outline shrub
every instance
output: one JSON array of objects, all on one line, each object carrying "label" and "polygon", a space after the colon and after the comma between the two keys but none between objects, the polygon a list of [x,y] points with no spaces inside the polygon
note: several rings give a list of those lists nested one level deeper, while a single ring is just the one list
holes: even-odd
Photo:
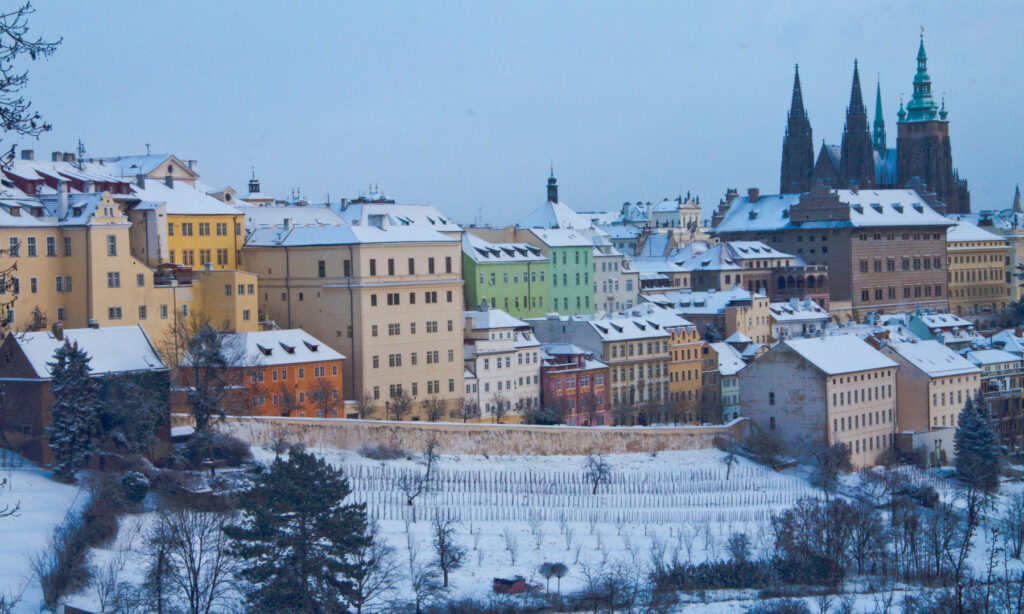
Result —
[{"label": "shrub", "polygon": [[365,446],[359,449],[359,454],[367,458],[374,460],[393,460],[406,457],[408,453],[396,444],[381,444],[374,446]]},{"label": "shrub", "polygon": [[655,579],[655,585],[663,587],[671,587],[680,591],[712,590],[723,589],[752,589],[768,587],[774,583],[775,573],[771,561],[763,560],[730,560],[728,561],[709,561],[698,564],[679,564]]},{"label": "shrub", "polygon": [[186,444],[183,450],[183,456],[188,466],[194,469],[200,468],[206,460],[221,460],[230,467],[239,467],[243,461],[253,458],[248,444],[234,437],[218,433],[196,433]]},{"label": "shrub", "polygon": [[745,446],[756,458],[761,464],[771,465],[775,463],[777,457],[783,454],[785,450],[784,444],[780,437],[775,433],[771,431],[763,429],[754,429],[746,441]]},{"label": "shrub", "polygon": [[55,608],[58,600],[66,595],[74,593],[84,588],[92,578],[88,563],[88,546],[82,539],[84,517],[76,517],[70,512],[62,524],[57,526],[46,550],[36,556],[32,562],[33,570],[36,575],[42,590],[45,605],[49,608]]},{"label": "shrub", "polygon": [[121,480],[122,489],[125,497],[129,502],[138,503],[142,501],[146,496],[150,487],[149,481],[143,474],[132,471],[122,475]]},{"label": "shrub", "polygon": [[757,604],[745,610],[745,614],[811,614],[811,611],[804,601],[791,599],[777,599]]}]

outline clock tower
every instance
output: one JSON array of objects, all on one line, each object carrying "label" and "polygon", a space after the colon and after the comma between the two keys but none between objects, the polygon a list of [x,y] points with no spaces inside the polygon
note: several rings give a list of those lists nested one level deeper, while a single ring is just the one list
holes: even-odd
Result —
[{"label": "clock tower", "polygon": [[970,213],[970,199],[966,180],[959,179],[953,169],[949,131],[948,113],[943,102],[941,107],[933,100],[922,33],[917,59],[917,70],[913,84],[913,97],[904,110],[902,102],[898,113],[897,172],[900,184],[907,185],[915,178],[919,179],[945,204],[948,213]]}]

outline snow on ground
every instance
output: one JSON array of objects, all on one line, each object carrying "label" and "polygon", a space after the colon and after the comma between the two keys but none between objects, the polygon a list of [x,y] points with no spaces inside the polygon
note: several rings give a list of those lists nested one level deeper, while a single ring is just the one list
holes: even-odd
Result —
[{"label": "snow on ground", "polygon": [[[450,576],[455,595],[490,595],[492,578],[520,575],[543,586],[537,567],[543,562],[564,562],[570,571],[562,581],[562,591],[583,588],[586,568],[625,561],[634,569],[649,568],[652,555],[696,561],[725,557],[725,542],[733,532],[747,532],[757,553],[770,548],[768,525],[770,514],[792,506],[800,498],[821,496],[804,478],[775,472],[745,459],[737,459],[726,481],[725,453],[715,450],[608,455],[612,478],[592,495],[593,485],[585,477],[586,456],[513,457],[441,456],[437,466],[435,488],[408,506],[400,484],[404,475],[417,475],[425,471],[419,454],[414,460],[374,461],[350,451],[317,450],[331,463],[344,468],[356,500],[367,502],[369,514],[398,553],[398,560],[408,569],[410,543],[424,564],[433,558],[429,522],[436,511],[458,517],[457,541],[466,549],[465,565]],[[257,456],[273,456],[265,451],[257,451]],[[511,549],[518,550],[514,564]]]},{"label": "snow on ground", "polygon": [[18,613],[39,612],[42,600],[42,593],[32,571],[32,559],[48,545],[55,527],[61,523],[69,511],[81,509],[89,498],[87,492],[79,486],[63,484],[54,480],[51,471],[44,470],[26,460],[3,451],[4,464],[0,468],[0,482],[7,482],[0,487],[0,508],[20,502],[21,508],[15,516],[0,518],[0,594],[11,596],[24,591],[20,605],[14,611]]}]

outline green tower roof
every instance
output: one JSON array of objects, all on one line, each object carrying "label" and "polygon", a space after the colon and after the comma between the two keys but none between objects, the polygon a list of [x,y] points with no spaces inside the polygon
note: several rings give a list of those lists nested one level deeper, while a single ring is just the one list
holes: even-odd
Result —
[{"label": "green tower roof", "polygon": [[901,121],[935,121],[940,112],[938,106],[932,97],[930,77],[927,72],[927,57],[923,43],[923,33],[922,31],[919,49],[917,56],[917,70],[913,82],[913,97],[906,107],[907,114],[905,120],[901,118]]}]

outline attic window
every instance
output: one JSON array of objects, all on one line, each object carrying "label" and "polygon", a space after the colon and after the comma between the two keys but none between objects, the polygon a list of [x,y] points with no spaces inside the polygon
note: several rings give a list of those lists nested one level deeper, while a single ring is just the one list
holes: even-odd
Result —
[{"label": "attic window", "polygon": [[289,346],[282,342],[279,342],[279,345],[289,354],[294,354],[295,348],[294,346]]},{"label": "attic window", "polygon": [[598,325],[595,324],[595,326],[602,334],[606,334],[609,332],[608,329],[602,326]]},{"label": "attic window", "polygon": [[258,344],[257,343],[257,347],[260,352],[265,356],[271,356],[272,354],[272,348],[270,348],[264,347]]},{"label": "attic window", "polygon": [[755,220],[759,212],[755,209],[749,211],[749,219],[753,220],[754,218]]},{"label": "attic window", "polygon": [[904,209],[903,205],[899,203],[894,203],[891,205],[893,209],[900,213],[903,213]]},{"label": "attic window", "polygon": [[911,206],[920,213],[923,213],[923,205],[919,203],[915,203]]},{"label": "attic window", "polygon": [[307,341],[302,341],[311,352],[317,352],[318,350],[318,344],[313,344]]},{"label": "attic window", "polygon": [[879,213],[883,213],[882,205],[878,203],[874,203],[870,205],[873,209]]},{"label": "attic window", "polygon": [[624,332],[622,327],[615,324],[610,324],[611,327],[616,331],[620,333]]},{"label": "attic window", "polygon": [[864,210],[863,211],[863,206],[859,204],[854,204],[853,206],[852,204],[852,209],[858,213],[863,214]]}]

